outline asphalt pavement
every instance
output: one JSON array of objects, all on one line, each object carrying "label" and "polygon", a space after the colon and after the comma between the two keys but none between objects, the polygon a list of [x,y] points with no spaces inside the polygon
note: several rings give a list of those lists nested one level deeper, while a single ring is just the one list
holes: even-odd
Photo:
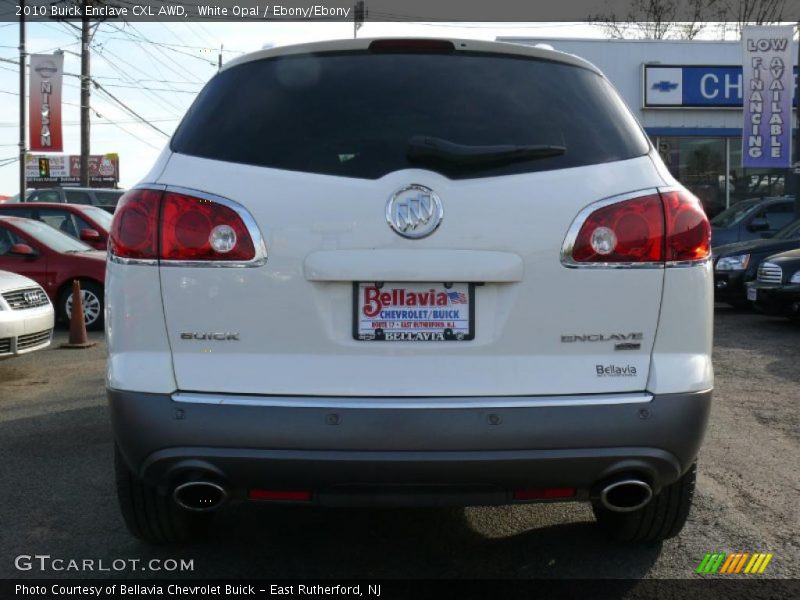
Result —
[{"label": "asphalt pavement", "polygon": [[[0,577],[20,577],[343,578],[690,578],[706,552],[769,552],[775,555],[764,576],[800,578],[799,496],[800,488],[800,327],[786,321],[720,307],[716,315],[715,365],[717,384],[711,421],[699,461],[698,489],[691,518],[680,536],[656,546],[629,546],[608,541],[595,525],[588,504],[555,504],[457,509],[345,509],[243,505],[227,507],[217,515],[210,540],[190,546],[151,547],[128,536],[117,508],[113,479],[112,440],[104,393],[105,346],[101,332],[90,335],[99,345],[89,350],[58,349],[67,332],[59,331],[51,349],[0,363]],[[95,570],[59,571],[51,568],[20,570],[17,556],[48,555],[53,559],[93,561]],[[167,559],[191,561],[192,571],[149,571],[145,565],[174,567]],[[115,559],[143,561],[118,573],[96,570],[102,564],[108,569]]]}]

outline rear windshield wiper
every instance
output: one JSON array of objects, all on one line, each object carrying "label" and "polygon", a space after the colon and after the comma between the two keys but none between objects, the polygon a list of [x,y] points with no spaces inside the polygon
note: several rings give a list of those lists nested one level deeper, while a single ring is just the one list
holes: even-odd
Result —
[{"label": "rear windshield wiper", "polygon": [[481,166],[552,157],[566,154],[566,147],[553,145],[515,145],[511,144],[497,145],[468,145],[455,143],[439,138],[427,136],[414,136],[408,141],[407,152],[408,159],[413,162],[442,162],[465,166]]}]

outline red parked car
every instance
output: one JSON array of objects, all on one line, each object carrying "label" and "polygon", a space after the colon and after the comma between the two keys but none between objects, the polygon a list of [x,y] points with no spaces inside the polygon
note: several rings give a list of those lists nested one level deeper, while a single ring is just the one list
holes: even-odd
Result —
[{"label": "red parked car", "polygon": [[84,317],[87,328],[100,329],[103,323],[105,267],[106,254],[95,249],[41,222],[25,218],[0,216],[0,269],[26,276],[37,282],[49,296],[56,310],[57,318],[67,320],[71,317],[72,300],[71,289],[73,280],[78,279],[81,284]]},{"label": "red parked car", "polygon": [[25,203],[0,204],[0,216],[13,216],[33,219],[44,223],[74,238],[79,239],[96,249],[105,251],[107,247],[108,235],[111,225],[112,215],[98,206],[58,203]]}]

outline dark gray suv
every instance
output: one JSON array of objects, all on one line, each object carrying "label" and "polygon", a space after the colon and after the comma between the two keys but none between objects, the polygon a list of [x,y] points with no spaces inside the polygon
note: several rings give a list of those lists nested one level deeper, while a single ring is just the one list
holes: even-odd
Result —
[{"label": "dark gray suv", "polygon": [[76,204],[97,206],[113,214],[119,201],[125,190],[95,188],[72,187],[68,188],[53,188],[33,190],[27,193],[25,202],[51,202]]},{"label": "dark gray suv", "polygon": [[737,203],[717,215],[711,220],[712,232],[711,242],[713,247],[760,238],[769,238],[794,220],[794,198],[790,196],[777,196],[773,197],[747,199]]}]

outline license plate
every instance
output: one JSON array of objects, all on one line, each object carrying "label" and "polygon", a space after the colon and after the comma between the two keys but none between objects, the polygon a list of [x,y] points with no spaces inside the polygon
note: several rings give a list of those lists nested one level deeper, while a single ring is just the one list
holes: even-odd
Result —
[{"label": "license plate", "polygon": [[464,283],[378,283],[356,282],[354,286],[353,337],[358,340],[395,342],[414,341],[420,342],[466,341],[474,339],[474,284]]},{"label": "license plate", "polygon": [[757,297],[757,290],[758,289],[750,287],[752,288],[748,288],[746,293],[747,295],[747,300],[750,301],[756,301]]}]

